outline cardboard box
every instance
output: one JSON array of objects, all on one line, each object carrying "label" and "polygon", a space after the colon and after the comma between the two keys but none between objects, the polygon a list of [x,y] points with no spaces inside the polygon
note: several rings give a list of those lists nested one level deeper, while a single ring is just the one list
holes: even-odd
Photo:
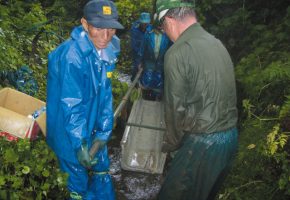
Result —
[{"label": "cardboard box", "polygon": [[35,120],[31,116],[35,111],[40,109],[46,105],[44,102],[26,94],[10,88],[3,88],[0,92],[0,131],[6,132],[21,139],[28,138],[32,140],[36,138],[40,130],[41,130],[44,135],[46,135],[46,113],[44,112],[39,115]]}]

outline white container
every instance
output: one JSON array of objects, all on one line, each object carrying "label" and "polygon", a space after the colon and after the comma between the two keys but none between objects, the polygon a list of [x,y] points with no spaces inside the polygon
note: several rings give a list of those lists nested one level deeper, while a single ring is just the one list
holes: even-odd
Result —
[{"label": "white container", "polygon": [[150,101],[139,99],[134,102],[128,121],[127,125],[124,132],[123,137],[121,141],[121,167],[125,170],[143,172],[155,174],[162,174],[166,158],[166,154],[161,152],[161,148],[164,134],[165,130],[164,115],[164,106],[162,102],[154,101]]}]

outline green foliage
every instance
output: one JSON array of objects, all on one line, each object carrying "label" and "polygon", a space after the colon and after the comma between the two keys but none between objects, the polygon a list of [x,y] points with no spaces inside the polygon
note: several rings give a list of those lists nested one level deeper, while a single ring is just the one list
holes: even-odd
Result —
[{"label": "green foliage", "polygon": [[154,0],[141,0],[143,1],[137,0],[116,0],[116,4],[122,25],[123,24],[128,30],[131,26],[133,21],[137,20],[142,12],[150,12],[153,20],[153,13],[154,15],[153,7],[154,3],[153,5]]},{"label": "green foliage", "polygon": [[249,199],[253,200],[268,199],[266,200],[274,199],[285,200],[289,198],[289,160],[287,161],[286,157],[285,137],[280,135],[274,127],[272,134],[268,132],[272,130],[273,125],[275,128],[275,122],[271,121],[262,121],[258,119],[250,118],[244,121],[240,130],[240,137],[239,152],[235,161],[233,168],[224,185],[224,188],[221,192],[218,199]]},{"label": "green foliage", "polygon": [[283,110],[278,106],[272,106],[271,112],[264,112],[268,115],[258,116],[255,114],[257,106],[252,105],[248,99],[243,100],[243,104],[245,119],[241,124],[240,133],[240,139],[239,152],[232,171],[225,184],[223,192],[220,194],[219,199],[284,199],[288,199],[290,195],[290,183],[289,179],[290,175],[289,150],[290,146],[289,139],[290,133],[288,128],[281,128],[284,114],[280,113],[289,113],[290,110],[287,102],[286,106],[282,106]]},{"label": "green foliage", "polygon": [[113,95],[114,107],[115,108],[119,105],[126,93],[128,89],[128,85],[127,83],[123,83],[118,80],[118,72],[113,72],[112,83],[112,91]]},{"label": "green foliage", "polygon": [[280,115],[279,116],[280,118],[284,118],[288,116],[289,118],[290,114],[290,95],[285,97],[287,98],[280,111]]},{"label": "green foliage", "polygon": [[48,147],[43,139],[39,139],[33,142],[26,140],[20,140],[17,142],[9,142],[0,137],[0,140],[0,192],[0,199],[32,199],[30,200],[39,199],[63,199],[67,197],[66,184],[67,175],[59,171],[58,162],[54,154]]},{"label": "green foliage", "polygon": [[127,48],[131,46],[130,39],[130,34],[128,33],[121,35],[121,52],[119,60],[117,67],[118,69],[124,73],[131,74],[131,67],[132,63],[131,52],[131,48]]},{"label": "green foliage", "polygon": [[235,68],[237,81],[240,117],[239,121],[240,143],[239,151],[232,171],[225,183],[224,187],[219,196],[220,199],[289,199],[290,194],[289,189],[290,166],[289,161],[290,142],[289,141],[290,121],[289,117],[290,111],[289,101],[290,89],[290,48],[289,44],[290,40],[289,36],[290,26],[290,9],[289,4],[286,0],[276,1],[269,1],[209,0],[203,1],[197,0],[197,13],[206,29],[222,40],[232,56],[236,69]]},{"label": "green foliage", "polygon": [[242,85],[243,89],[244,95],[250,96],[252,101],[253,101],[257,104],[259,103],[259,111],[263,111],[267,105],[272,104],[281,105],[285,99],[285,95],[290,93],[290,87],[279,87],[282,85],[288,86],[290,82],[290,57],[286,59],[282,60],[274,60],[267,65],[262,65],[260,58],[253,53],[247,57],[243,58],[237,67],[236,70],[237,81]]},{"label": "green foliage", "polygon": [[7,44],[7,41],[10,41],[17,37],[15,32],[11,31],[5,30],[2,28],[0,28],[0,46],[2,54],[1,52],[0,56],[0,70],[13,69],[17,69],[17,66],[19,66],[24,63],[24,58],[19,50],[11,45]]},{"label": "green foliage", "polygon": [[[27,65],[34,71],[34,75],[38,82],[39,87],[39,91],[36,97],[45,100],[46,98],[46,90],[47,58],[48,53],[54,49],[59,43],[69,36],[70,30],[75,21],[65,22],[67,15],[56,18],[51,14],[60,15],[64,13],[66,9],[60,6],[56,10],[54,6],[60,1],[54,1],[54,5],[50,2],[42,3],[42,4],[37,1],[22,1],[18,0],[14,1],[10,1],[6,4],[0,4],[0,47],[2,50],[0,56],[0,70],[6,70],[6,71],[18,69],[21,65]],[[44,8],[49,5],[52,7],[46,9]],[[70,6],[76,5],[71,2]]]},{"label": "green foliage", "polygon": [[[225,44],[234,61],[237,81],[240,117],[239,122],[240,141],[239,150],[233,169],[226,181],[217,199],[249,199],[253,200],[268,199],[275,199],[280,200],[289,199],[290,193],[289,179],[290,175],[289,156],[290,146],[289,142],[290,122],[290,36],[290,9],[288,0],[272,1],[258,0],[254,1],[226,0],[196,0],[196,9],[199,20],[205,28],[211,32]],[[72,0],[69,4],[65,1],[59,0],[38,1],[34,0],[0,1],[0,70],[14,70],[23,65],[27,65],[32,69],[40,87],[37,97],[45,101],[46,95],[47,54],[65,39],[69,37],[72,27],[78,23],[82,15],[82,7],[88,0]],[[57,195],[64,199],[64,183],[65,177],[60,173],[53,155],[41,139],[31,143],[25,140],[18,143],[9,143],[1,139],[0,144],[0,199],[57,199]],[[121,39],[121,53],[117,67],[121,72],[130,73],[131,63],[129,29],[134,21],[138,19],[141,12],[147,12],[154,13],[154,0],[115,0],[121,21],[126,29],[117,33]],[[115,108],[120,103],[128,88],[127,84],[118,82],[118,74],[114,72],[112,81]],[[131,99],[137,98],[138,92],[134,89]]]}]

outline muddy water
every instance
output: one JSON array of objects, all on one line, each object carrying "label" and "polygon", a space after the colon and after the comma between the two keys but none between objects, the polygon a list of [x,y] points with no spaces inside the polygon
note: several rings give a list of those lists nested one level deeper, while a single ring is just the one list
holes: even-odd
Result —
[{"label": "muddy water", "polygon": [[119,128],[113,133],[115,134],[113,138],[110,142],[108,146],[109,146],[109,151],[111,162],[111,167],[110,171],[113,179],[116,193],[117,200],[152,200],[156,199],[156,197],[161,186],[162,175],[156,175],[138,172],[126,171],[121,169],[120,159],[121,153],[120,141],[124,130]]}]

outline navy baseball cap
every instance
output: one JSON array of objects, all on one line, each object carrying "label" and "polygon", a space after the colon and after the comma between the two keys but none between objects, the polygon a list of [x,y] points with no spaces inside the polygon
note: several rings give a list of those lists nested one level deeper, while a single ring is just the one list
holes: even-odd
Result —
[{"label": "navy baseball cap", "polygon": [[84,17],[90,25],[91,25],[97,28],[107,28],[120,29],[124,29],[123,25],[121,25],[118,21],[118,14],[117,9],[115,5],[112,1],[106,0],[91,0],[85,5],[84,10]]}]

